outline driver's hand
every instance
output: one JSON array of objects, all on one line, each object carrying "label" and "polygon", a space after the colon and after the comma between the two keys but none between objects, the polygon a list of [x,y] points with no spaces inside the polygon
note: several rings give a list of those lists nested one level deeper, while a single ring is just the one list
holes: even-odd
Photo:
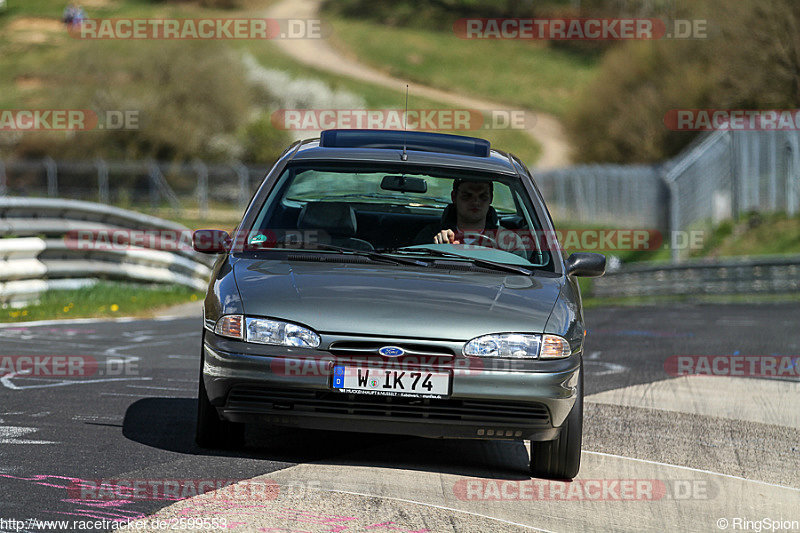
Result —
[{"label": "driver's hand", "polygon": [[455,240],[455,234],[453,230],[449,229],[445,229],[440,231],[434,238],[434,244],[460,244],[460,242]]}]

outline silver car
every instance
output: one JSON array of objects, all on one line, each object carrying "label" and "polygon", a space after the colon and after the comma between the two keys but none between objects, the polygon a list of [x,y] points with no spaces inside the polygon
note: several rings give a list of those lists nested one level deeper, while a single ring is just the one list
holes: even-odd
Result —
[{"label": "silver car", "polygon": [[582,430],[584,322],[576,276],[603,275],[606,258],[597,254],[564,255],[554,236],[553,223],[529,171],[517,157],[492,148],[486,140],[434,133],[358,130],[328,130],[318,138],[292,144],[264,179],[233,235],[211,229],[195,232],[195,249],[219,255],[205,301],[201,376],[199,382],[197,443],[208,448],[242,444],[245,424],[256,423],[303,428],[417,435],[426,437],[531,441],[530,473],[538,477],[572,478],[579,472]]}]

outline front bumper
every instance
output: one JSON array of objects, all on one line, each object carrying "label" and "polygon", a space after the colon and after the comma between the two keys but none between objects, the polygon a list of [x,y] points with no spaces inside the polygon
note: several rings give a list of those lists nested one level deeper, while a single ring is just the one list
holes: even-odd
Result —
[{"label": "front bumper", "polygon": [[202,374],[209,399],[224,419],[236,422],[260,422],[289,427],[413,435],[422,437],[550,441],[557,437],[561,426],[577,398],[577,380],[581,367],[581,354],[558,361],[525,361],[520,369],[506,370],[492,368],[454,369],[450,397],[443,399],[431,399],[361,395],[335,391],[331,388],[332,362],[359,362],[322,351],[248,344],[223,338],[206,331],[204,343],[204,362]]}]

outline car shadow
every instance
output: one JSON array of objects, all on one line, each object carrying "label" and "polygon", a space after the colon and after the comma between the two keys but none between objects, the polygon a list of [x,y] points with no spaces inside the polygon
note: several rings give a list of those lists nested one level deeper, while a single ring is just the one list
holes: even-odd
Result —
[{"label": "car shadow", "polygon": [[318,462],[323,464],[365,466],[425,471],[457,475],[501,479],[527,479],[528,452],[521,442],[438,439],[391,435],[283,428],[255,425],[248,425],[245,447],[235,450],[211,450],[199,447],[194,441],[196,413],[196,398],[147,398],[136,401],[127,408],[123,423],[123,436],[132,441],[155,448],[184,454],[255,459],[292,463],[305,463]]}]

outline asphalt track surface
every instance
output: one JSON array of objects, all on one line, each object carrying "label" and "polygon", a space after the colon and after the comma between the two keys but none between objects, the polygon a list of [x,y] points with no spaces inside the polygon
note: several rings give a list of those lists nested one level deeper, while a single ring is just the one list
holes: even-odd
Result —
[{"label": "asphalt track surface", "polygon": [[[527,455],[524,444],[434,439],[249,427],[245,449],[232,453],[199,449],[193,442],[201,328],[199,316],[190,318],[7,326],[0,328],[0,355],[89,356],[98,362],[98,372],[83,378],[19,375],[0,370],[0,531],[52,531],[32,522],[12,527],[2,520],[121,520],[159,518],[176,531],[222,531],[184,521],[190,518],[225,519],[230,532],[342,531],[346,532],[501,531],[665,531],[767,530],[764,523],[785,532],[800,527],[800,388],[797,378],[769,379],[746,377],[669,375],[667,361],[674,355],[798,355],[800,305],[680,305],[665,307],[611,308],[587,310],[586,397],[582,469],[573,484],[535,480],[526,475]],[[126,499],[79,490],[101,484],[118,484],[122,481],[178,482],[186,499],[167,498],[158,488]],[[252,480],[193,498],[192,491],[201,481]],[[61,531],[79,531],[72,524]]]}]

